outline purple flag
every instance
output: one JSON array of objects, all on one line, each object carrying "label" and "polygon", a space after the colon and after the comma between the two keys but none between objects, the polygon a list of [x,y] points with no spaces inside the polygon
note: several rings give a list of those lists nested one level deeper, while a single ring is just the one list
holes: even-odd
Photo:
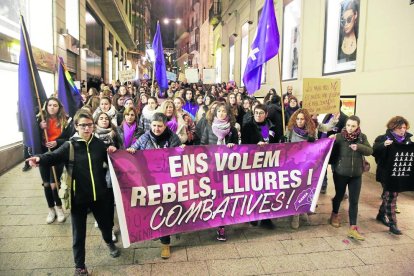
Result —
[{"label": "purple flag", "polygon": [[72,117],[74,116],[78,109],[82,107],[82,99],[80,94],[64,64],[63,59],[59,56],[59,65],[58,69],[59,73],[58,86],[58,98],[61,102],[64,107],[65,111]]},{"label": "purple flag", "polygon": [[155,60],[154,64],[155,68],[155,75],[156,79],[161,91],[167,89],[168,87],[168,82],[165,62],[163,48],[162,43],[161,32],[159,22],[157,22],[157,27],[156,34],[155,34],[152,46],[153,49],[155,54]]},{"label": "purple flag", "polygon": [[31,154],[38,154],[42,153],[41,142],[41,131],[36,116],[39,112],[41,108],[38,104],[43,105],[47,98],[33,57],[30,40],[25,24],[23,16],[20,16],[20,23],[21,27],[20,34],[20,51],[18,73],[18,119],[19,129],[23,134],[23,144],[32,149],[31,150]]},{"label": "purple flag", "polygon": [[273,0],[265,0],[264,6],[258,23],[256,35],[252,43],[249,55],[243,77],[243,81],[249,94],[252,94],[259,89],[261,84],[262,68],[264,64],[278,53],[279,48],[280,38],[276,19],[274,9]]},{"label": "purple flag", "polygon": [[130,243],[146,240],[182,232],[193,231],[220,226],[287,216],[310,212],[314,212],[333,143],[333,139],[321,139],[313,143],[304,142],[266,145],[262,147],[255,145],[238,145],[231,148],[216,145],[204,146],[194,146],[139,151],[133,154],[121,150],[109,155],[109,163],[118,216],[124,247],[128,247]]}]

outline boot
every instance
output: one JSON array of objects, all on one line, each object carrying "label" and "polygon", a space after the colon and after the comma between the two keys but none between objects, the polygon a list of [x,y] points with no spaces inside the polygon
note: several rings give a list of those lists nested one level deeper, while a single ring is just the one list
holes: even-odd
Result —
[{"label": "boot", "polygon": [[109,253],[111,257],[116,258],[120,256],[120,252],[118,248],[117,248],[113,242],[109,243],[107,243],[108,248],[110,253]]},{"label": "boot", "polygon": [[340,226],[340,220],[339,215],[334,213],[333,211],[330,218],[330,224],[334,227],[339,228]]},{"label": "boot", "polygon": [[392,223],[390,223],[389,226],[389,231],[394,234],[397,235],[402,235],[402,233],[398,228],[396,224]]},{"label": "boot", "polygon": [[164,244],[162,245],[161,254],[161,258],[166,259],[170,258],[170,245],[168,244]]},{"label": "boot", "polygon": [[381,222],[386,226],[390,226],[385,215],[386,214],[384,214],[380,212],[379,212],[376,217],[376,220]]}]

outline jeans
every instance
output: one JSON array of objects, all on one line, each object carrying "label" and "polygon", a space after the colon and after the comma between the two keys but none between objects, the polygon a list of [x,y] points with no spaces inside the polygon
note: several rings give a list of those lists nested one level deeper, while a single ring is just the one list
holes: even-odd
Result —
[{"label": "jeans", "polygon": [[343,176],[334,172],[333,177],[334,182],[335,186],[335,192],[336,190],[335,196],[332,200],[333,206],[333,213],[338,214],[341,202],[343,198],[346,191],[346,187],[348,186],[349,196],[349,219],[350,225],[357,225],[358,205],[361,188],[362,176],[354,177]]},{"label": "jeans", "polygon": [[86,227],[88,208],[90,208],[95,218],[98,223],[100,229],[104,240],[107,244],[112,242],[112,223],[109,218],[109,206],[108,201],[105,197],[105,199],[93,202],[82,204],[72,204],[71,214],[72,226],[73,244],[72,246],[73,250],[74,260],[76,268],[85,268],[85,247],[86,231]]},{"label": "jeans", "polygon": [[[48,205],[49,208],[53,208],[55,205],[58,206],[62,206],[62,203],[60,198],[59,198],[57,189],[56,184],[52,190],[50,183],[56,183],[52,169],[52,167],[48,166],[39,166],[39,169],[43,183],[44,191],[45,195]],[[56,174],[57,181],[60,182],[60,179],[63,172],[64,164],[59,164],[61,165],[54,166]]]}]

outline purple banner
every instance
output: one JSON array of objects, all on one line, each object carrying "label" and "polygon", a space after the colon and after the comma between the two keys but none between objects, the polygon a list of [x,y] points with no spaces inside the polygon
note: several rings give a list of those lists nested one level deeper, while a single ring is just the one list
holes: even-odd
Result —
[{"label": "purple banner", "polygon": [[322,139],[313,143],[305,142],[267,145],[262,147],[255,145],[237,145],[230,149],[225,146],[189,146],[183,149],[177,148],[137,151],[134,155],[124,151],[118,151],[110,155],[109,161],[118,215],[124,247],[128,247],[132,243],[183,232],[189,232],[197,230],[264,219],[281,217],[314,211],[334,140],[330,139]]}]

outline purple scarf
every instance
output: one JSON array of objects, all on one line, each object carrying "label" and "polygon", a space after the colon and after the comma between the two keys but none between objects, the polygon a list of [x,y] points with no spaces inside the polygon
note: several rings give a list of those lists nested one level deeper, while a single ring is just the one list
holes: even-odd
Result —
[{"label": "purple scarf", "polygon": [[269,139],[269,127],[265,124],[262,126],[260,125],[261,130],[261,134],[264,141],[268,141]]},{"label": "purple scarf", "polygon": [[174,133],[176,133],[176,132],[178,128],[178,124],[177,119],[173,116],[166,124],[169,129]]},{"label": "purple scarf", "polygon": [[123,123],[124,139],[124,144],[125,148],[129,148],[134,142],[135,144],[136,139],[134,136],[134,134],[136,129],[136,125],[135,121],[130,127],[126,122]]},{"label": "purple scarf", "polygon": [[293,131],[300,136],[304,137],[308,136],[308,131],[305,129],[300,128],[295,125],[293,128]]},{"label": "purple scarf", "polygon": [[218,137],[218,141],[217,143],[218,145],[222,145],[225,144],[225,138],[229,133],[231,129],[230,127],[230,123],[228,117],[227,117],[223,120],[221,120],[216,117],[215,116],[212,125],[212,130],[214,134]]},{"label": "purple scarf", "polygon": [[400,136],[395,133],[391,131],[392,136],[395,138],[398,143],[402,143],[405,139],[405,135],[401,136]]}]

